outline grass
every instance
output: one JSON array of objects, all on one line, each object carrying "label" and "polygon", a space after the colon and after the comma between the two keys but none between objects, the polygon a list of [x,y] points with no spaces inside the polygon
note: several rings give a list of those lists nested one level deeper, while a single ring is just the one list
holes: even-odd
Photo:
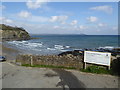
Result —
[{"label": "grass", "polygon": [[[106,70],[108,69],[98,66],[90,66],[85,69],[80,69],[80,71],[90,73],[103,74],[109,74],[114,75],[113,70],[112,72],[112,68],[111,70]],[[68,67],[60,66],[46,65],[35,65],[31,66],[30,64],[22,64],[22,66],[29,67],[33,67],[46,68],[54,68],[67,69],[72,69],[76,70],[78,68],[72,67]]]},{"label": "grass", "polygon": [[97,66],[90,66],[85,69],[81,69],[82,72],[86,72],[99,74],[112,74],[112,71],[110,70],[108,70],[104,68]]},{"label": "grass", "polygon": [[30,64],[22,64],[22,66],[30,67],[34,67],[47,68],[57,68],[70,69],[77,69],[74,67],[69,67],[59,66],[47,65],[35,65],[31,66]]}]

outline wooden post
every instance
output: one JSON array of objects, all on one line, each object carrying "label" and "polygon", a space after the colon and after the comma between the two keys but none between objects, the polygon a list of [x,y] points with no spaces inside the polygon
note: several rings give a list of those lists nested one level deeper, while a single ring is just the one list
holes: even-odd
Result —
[{"label": "wooden post", "polygon": [[86,62],[84,62],[84,69],[86,69]]},{"label": "wooden post", "polygon": [[108,66],[108,70],[110,70],[110,66]]},{"label": "wooden post", "polygon": [[33,58],[31,54],[31,66],[33,66]]},{"label": "wooden post", "polygon": [[108,70],[110,70],[110,67],[112,59],[111,54],[110,56],[110,65],[108,66]]}]

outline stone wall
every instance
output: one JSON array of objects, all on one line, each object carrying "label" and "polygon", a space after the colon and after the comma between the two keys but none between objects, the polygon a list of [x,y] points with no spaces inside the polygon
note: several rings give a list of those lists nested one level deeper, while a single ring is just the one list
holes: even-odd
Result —
[{"label": "stone wall", "polygon": [[25,64],[40,65],[48,65],[59,66],[70,67],[74,67],[78,69],[83,68],[83,56],[74,56],[70,54],[61,56],[55,55],[44,55],[46,56],[42,55],[18,55],[16,59],[16,62],[21,62],[21,64]]}]

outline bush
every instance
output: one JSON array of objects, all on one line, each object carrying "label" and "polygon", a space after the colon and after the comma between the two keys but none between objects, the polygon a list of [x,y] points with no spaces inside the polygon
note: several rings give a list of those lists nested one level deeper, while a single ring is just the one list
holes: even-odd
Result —
[{"label": "bush", "polygon": [[118,57],[118,58],[112,61],[111,64],[111,68],[112,74],[120,76],[120,57]]},{"label": "bush", "polygon": [[99,66],[90,66],[85,69],[81,69],[81,71],[86,72],[94,73],[101,74],[111,74],[111,70],[108,70]]}]

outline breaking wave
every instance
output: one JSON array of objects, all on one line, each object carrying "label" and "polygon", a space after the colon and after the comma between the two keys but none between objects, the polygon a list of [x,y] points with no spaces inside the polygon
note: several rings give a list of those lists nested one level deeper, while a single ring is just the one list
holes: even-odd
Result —
[{"label": "breaking wave", "polygon": [[64,52],[70,50],[70,46],[67,45],[65,46],[58,44],[60,45],[56,44],[58,45],[53,45],[51,46],[47,45],[42,42],[37,42],[23,41],[9,41],[8,43],[18,48],[19,49],[25,50],[28,51],[32,51],[30,50],[34,51],[35,54],[35,52],[38,53],[38,51],[42,53],[44,53],[45,51],[46,54],[51,53]]},{"label": "breaking wave", "polygon": [[106,49],[111,50],[116,48],[120,48],[120,47],[116,47],[110,46],[106,46],[104,47],[100,47],[97,49]]}]

